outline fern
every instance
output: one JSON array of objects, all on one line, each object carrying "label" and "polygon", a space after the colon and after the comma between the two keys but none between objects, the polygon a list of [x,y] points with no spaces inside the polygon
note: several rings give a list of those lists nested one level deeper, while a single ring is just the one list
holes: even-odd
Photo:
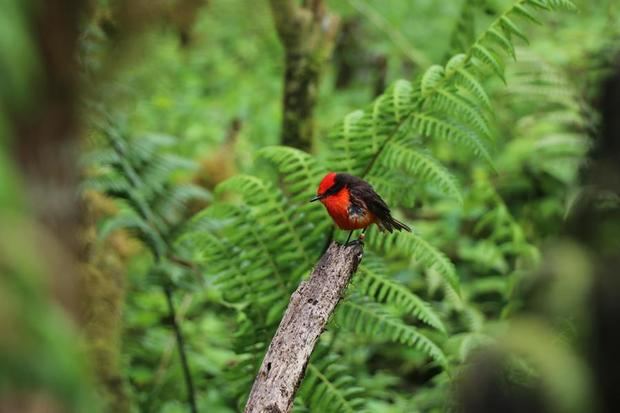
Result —
[{"label": "fern", "polygon": [[[462,196],[457,179],[432,154],[433,145],[456,145],[467,149],[488,164],[492,164],[495,141],[491,100],[485,88],[490,73],[503,80],[508,59],[516,56],[514,37],[524,37],[521,21],[534,20],[537,9],[570,8],[570,2],[520,0],[493,21],[464,52],[449,59],[445,65],[433,65],[415,81],[398,80],[365,109],[352,112],[327,133],[324,141],[326,152],[315,157],[291,148],[273,147],[261,149],[258,158],[274,166],[278,178],[240,175],[227,180],[216,189],[216,201],[187,225],[179,242],[193,244],[208,267],[207,275],[214,280],[224,300],[237,310],[244,329],[237,343],[237,352],[253,362],[244,364],[244,375],[257,368],[265,340],[270,337],[293,289],[315,262],[329,237],[330,224],[321,207],[307,202],[314,193],[318,179],[328,171],[342,171],[367,178],[392,205],[412,207],[419,193],[414,190],[402,191],[417,180],[461,202]],[[441,348],[419,330],[388,313],[388,308],[395,307],[419,319],[440,335],[447,330],[431,306],[404,286],[397,283],[381,268],[367,261],[360,267],[357,294],[341,302],[331,329],[343,327],[365,336],[405,344],[428,356],[445,368],[448,360]],[[445,289],[446,300],[455,303],[454,307],[467,312],[470,308],[461,305],[460,283],[455,266],[442,252],[416,233],[381,234],[373,229],[368,234],[367,248],[380,255],[397,256],[420,268],[430,277],[438,276]],[[355,391],[347,392],[351,385],[349,379],[338,380],[336,371],[327,372],[329,365],[309,364],[305,387],[311,389],[301,392],[299,401],[314,411],[357,411]],[[329,384],[342,384],[342,390]],[[251,334],[260,330],[260,338]]]},{"label": "fern", "polygon": [[[504,55],[516,57],[513,35],[526,39],[516,22],[518,18],[535,21],[534,9],[573,8],[570,2],[521,0],[517,2],[508,10],[496,18],[489,28],[483,32],[466,53],[453,56],[444,67],[437,65],[431,66],[417,82],[398,81],[367,109],[353,112],[345,117],[344,121],[329,134],[326,142],[332,155],[328,160],[329,169],[346,171],[358,175],[366,175],[381,183],[380,187],[391,194],[395,193],[379,176],[389,174],[393,167],[390,163],[394,153],[402,153],[402,145],[393,141],[406,123],[419,135],[447,141],[466,147],[486,161],[492,164],[490,143],[492,136],[489,120],[490,100],[479,79],[488,69],[504,80]],[[458,193],[449,174],[435,167],[432,182],[452,195]],[[409,172],[413,176],[421,170],[430,172],[414,162]],[[379,156],[383,152],[390,153],[383,160]]]},{"label": "fern", "polygon": [[367,256],[359,269],[355,284],[357,291],[367,296],[380,303],[390,303],[442,332],[446,333],[446,328],[438,315],[431,306],[404,286],[388,278],[383,264],[377,257]]},{"label": "fern", "polygon": [[124,133],[115,118],[104,116],[106,122],[98,125],[98,134],[106,139],[103,143],[96,144],[95,148],[88,156],[88,160],[97,162],[83,185],[83,189],[99,191],[116,200],[121,208],[121,213],[106,220],[100,230],[99,237],[104,238],[117,229],[126,229],[144,244],[153,256],[154,260],[148,268],[148,280],[161,288],[167,304],[167,316],[174,328],[185,384],[188,389],[188,403],[195,410],[196,402],[193,392],[194,386],[185,346],[185,339],[174,305],[174,287],[186,287],[185,275],[199,270],[194,262],[180,264],[176,254],[184,255],[188,252],[181,249],[174,242],[176,231],[188,214],[187,206],[191,201],[210,200],[211,196],[208,191],[193,185],[172,185],[176,174],[194,170],[194,163],[186,159],[165,153],[164,148],[171,145],[171,138],[158,136],[147,136],[138,141],[129,139]]},{"label": "fern", "polygon": [[490,164],[492,164],[491,156],[488,148],[486,144],[474,130],[468,129],[465,125],[452,121],[447,121],[443,119],[436,114],[428,113],[422,113],[415,116],[412,123],[415,129],[423,136],[431,136],[467,147],[475,154],[486,160]]},{"label": "fern", "polygon": [[[402,144],[394,142],[381,155],[380,163],[389,165],[395,169],[401,170],[405,173],[407,177],[414,177],[428,182],[434,185],[445,194],[454,198],[462,203],[462,196],[457,182],[454,176],[448,171],[437,161],[428,154],[421,151],[417,151]],[[402,188],[398,192],[403,193]],[[372,183],[373,179],[368,179]],[[402,202],[401,205],[407,205]]]},{"label": "fern", "polygon": [[156,256],[160,256],[168,247],[164,246],[176,225],[183,221],[189,201],[209,201],[212,195],[205,189],[189,184],[171,185],[173,175],[191,170],[196,167],[193,162],[176,156],[157,152],[172,144],[171,138],[158,135],[150,135],[131,143],[122,133],[112,120],[108,123],[98,126],[106,141],[103,147],[99,147],[86,154],[85,161],[94,162],[94,166],[82,185],[82,190],[93,190],[103,193],[124,203],[130,213],[118,218],[113,218],[113,224],[109,224],[103,235],[109,234],[114,229],[127,228],[137,232],[137,236],[148,244]]},{"label": "fern", "polygon": [[372,248],[389,256],[411,257],[429,269],[433,269],[439,273],[448,287],[453,291],[458,294],[460,287],[455,267],[446,256],[416,234],[412,233],[385,234],[371,231],[368,237],[368,243]]},{"label": "fern", "polygon": [[[585,131],[588,126],[588,122],[585,116],[587,106],[578,95],[573,86],[560,71],[537,56],[527,52],[522,52],[525,58],[509,72],[511,84],[507,91],[511,104],[524,104],[531,109],[522,116],[517,123],[515,132],[516,138],[509,148],[512,155],[519,153],[517,159],[524,162],[535,173],[548,175],[565,185],[573,184],[577,176],[577,172],[584,156],[590,148],[590,139]],[[531,151],[527,148],[536,149]]]},{"label": "fern", "polygon": [[485,2],[481,0],[467,0],[463,1],[458,19],[452,33],[450,41],[450,52],[459,53],[464,51],[475,41],[475,34],[476,12]]},{"label": "fern", "polygon": [[432,341],[417,329],[404,323],[399,319],[389,314],[379,305],[351,295],[338,308],[335,318],[336,323],[356,333],[375,340],[390,341],[408,345],[427,355],[442,366],[447,366],[447,359],[442,350]]},{"label": "fern", "polygon": [[382,95],[376,99],[369,109],[354,112],[346,116],[342,124],[333,129],[326,141],[329,147],[329,153],[333,154],[328,160],[328,165],[330,170],[344,171],[360,176],[366,172],[369,165],[385,143],[410,116],[415,106],[413,85],[409,82],[404,80],[399,80]]},{"label": "fern", "polygon": [[130,209],[110,218],[105,221],[99,230],[98,237],[100,242],[105,240],[108,236],[117,230],[126,230],[144,243],[156,257],[163,257],[167,252],[167,248],[166,241],[162,238],[161,234],[150,225],[140,216]]},{"label": "fern", "polygon": [[[314,256],[309,252],[317,249],[316,238],[311,235],[318,235],[313,226],[305,222],[305,217],[294,214],[280,190],[273,187],[268,183],[258,178],[250,176],[239,175],[228,180],[218,186],[217,192],[221,193],[229,190],[242,197],[243,201],[249,208],[247,212],[255,223],[262,228],[260,236],[267,242],[274,258],[283,265],[294,268],[299,266],[305,270],[314,265]],[[296,271],[297,277],[303,274]]]},{"label": "fern", "polygon": [[[209,264],[206,275],[213,277],[221,290],[225,300],[243,306],[254,306],[251,313],[268,315],[268,309],[273,308],[289,292],[290,284],[281,269],[276,263],[274,251],[267,247],[271,244],[265,240],[264,235],[251,231],[234,231],[247,217],[249,208],[230,207],[209,208],[187,225],[192,226],[197,222],[204,226],[206,221],[214,221],[222,225],[217,230],[194,232],[190,235],[184,236],[180,241],[190,242],[204,253],[199,260]],[[265,319],[260,320],[265,324]]]},{"label": "fern", "polygon": [[328,411],[333,412],[359,412],[364,411],[365,400],[363,397],[364,389],[356,385],[357,380],[347,371],[346,365],[342,364],[338,355],[327,353],[327,349],[318,348],[307,367],[304,379],[298,396],[309,409],[314,412]]}]

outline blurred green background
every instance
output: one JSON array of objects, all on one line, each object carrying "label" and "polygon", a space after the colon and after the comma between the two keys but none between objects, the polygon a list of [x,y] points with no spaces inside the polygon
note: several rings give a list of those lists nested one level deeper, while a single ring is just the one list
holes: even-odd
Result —
[{"label": "blurred green background", "polygon": [[[260,360],[292,292],[314,264],[328,238],[344,241],[346,234],[331,229],[329,218],[319,206],[304,204],[329,168],[364,156],[353,139],[333,133],[350,112],[367,106],[399,79],[411,80],[416,97],[431,65],[445,65],[453,55],[467,52],[502,14],[516,5],[528,6],[541,24],[518,20],[529,44],[513,35],[517,59],[505,58],[505,83],[489,70],[474,73],[489,97],[488,117],[492,166],[454,142],[411,130],[412,146],[432,158],[431,166],[407,169],[398,157],[382,157],[368,179],[403,218],[415,228],[415,253],[402,253],[404,241],[384,241],[372,231],[363,266],[320,342],[295,403],[295,411],[330,412],[546,411],[551,412],[615,411],[610,388],[613,334],[603,335],[619,319],[614,268],[619,250],[617,130],[610,119],[619,117],[617,83],[604,83],[619,71],[620,3],[612,0],[575,1],[578,11],[539,10],[533,2],[496,0],[418,1],[338,0],[292,2],[297,8],[320,4],[338,28],[318,55],[308,57],[317,72],[311,155],[264,149],[281,143],[285,62],[290,58],[274,24],[272,7],[287,2],[226,0],[63,0],[49,1],[3,0],[0,28],[0,412],[189,412],[234,412],[242,409]],[[310,177],[298,178],[295,173],[304,168]],[[560,7],[565,1],[540,2]],[[420,343],[429,340],[438,352]]]}]

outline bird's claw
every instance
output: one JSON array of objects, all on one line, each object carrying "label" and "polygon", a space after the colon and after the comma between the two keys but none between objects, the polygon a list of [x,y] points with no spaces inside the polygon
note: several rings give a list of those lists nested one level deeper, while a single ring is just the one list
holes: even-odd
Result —
[{"label": "bird's claw", "polygon": [[344,246],[347,247],[357,245],[363,245],[364,243],[363,241],[358,239],[359,240],[355,240],[347,242]]},{"label": "bird's claw", "polygon": [[362,234],[358,239],[351,241],[347,242],[344,246],[363,245],[364,245],[364,240],[365,236]]}]

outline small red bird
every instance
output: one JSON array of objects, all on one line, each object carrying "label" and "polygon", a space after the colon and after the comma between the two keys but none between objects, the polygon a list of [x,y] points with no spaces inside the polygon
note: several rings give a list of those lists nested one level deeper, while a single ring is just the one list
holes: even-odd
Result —
[{"label": "small red bird", "polygon": [[376,224],[381,231],[386,230],[391,233],[395,230],[401,230],[412,231],[408,226],[392,217],[389,208],[385,202],[374,190],[370,184],[360,178],[344,173],[338,173],[330,172],[322,179],[317,190],[317,195],[310,202],[320,200],[326,208],[329,214],[340,229],[351,231],[347,239],[347,244],[355,229],[363,229],[362,235],[372,223]]}]

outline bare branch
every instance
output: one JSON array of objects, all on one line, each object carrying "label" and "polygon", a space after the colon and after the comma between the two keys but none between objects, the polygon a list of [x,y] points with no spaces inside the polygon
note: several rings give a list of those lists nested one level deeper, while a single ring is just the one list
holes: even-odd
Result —
[{"label": "bare branch", "polygon": [[341,298],[362,257],[363,249],[362,244],[343,246],[333,242],[317,264],[308,280],[303,281],[291,297],[290,302],[264,358],[255,380],[244,413],[285,413],[290,411],[295,395],[305,371],[308,361],[317,341]]}]

